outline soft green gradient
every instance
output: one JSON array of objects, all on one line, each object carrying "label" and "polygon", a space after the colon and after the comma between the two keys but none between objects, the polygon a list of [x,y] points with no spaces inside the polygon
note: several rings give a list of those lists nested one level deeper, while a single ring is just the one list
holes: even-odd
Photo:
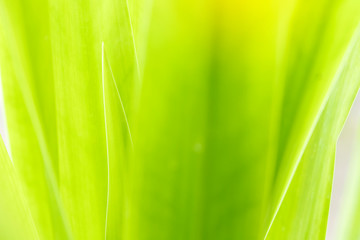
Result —
[{"label": "soft green gradient", "polygon": [[[2,186],[16,175],[14,182],[21,189],[14,193],[1,187],[14,205],[8,208],[0,201],[7,222],[0,217],[0,233],[7,239],[172,239],[321,239],[325,237],[332,181],[335,145],[359,85],[360,78],[358,69],[360,5],[359,0],[293,0],[257,0],[253,1],[211,0],[33,0],[0,0],[0,66],[11,155],[15,166],[10,169],[4,167]],[[16,228],[23,228],[22,236],[17,236]],[[5,152],[2,161],[9,165]]]}]

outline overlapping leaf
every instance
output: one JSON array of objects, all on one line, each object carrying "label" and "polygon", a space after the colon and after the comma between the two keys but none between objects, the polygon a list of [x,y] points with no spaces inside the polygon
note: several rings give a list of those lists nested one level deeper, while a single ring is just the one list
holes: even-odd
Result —
[{"label": "overlapping leaf", "polygon": [[[333,156],[335,143],[358,87],[356,64],[358,43],[349,46],[350,39],[359,20],[360,5],[356,0],[336,1],[277,1],[267,0],[245,1],[165,0],[119,1],[69,0],[3,1],[1,5],[1,72],[11,152],[21,177],[18,182],[24,185],[24,198],[30,202],[29,207],[41,239],[262,239],[267,232],[270,239],[322,238],[325,232],[333,165]],[[33,236],[29,226],[29,239]],[[344,57],[346,48],[350,53]]]}]

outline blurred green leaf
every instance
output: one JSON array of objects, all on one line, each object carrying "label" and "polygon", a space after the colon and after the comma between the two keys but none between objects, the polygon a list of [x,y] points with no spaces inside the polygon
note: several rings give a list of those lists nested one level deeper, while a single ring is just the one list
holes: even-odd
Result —
[{"label": "blurred green leaf", "polygon": [[0,142],[0,196],[1,194],[0,203],[0,212],[1,216],[0,221],[0,229],[1,227],[0,235],[1,239],[40,239],[38,227],[35,222],[32,213],[28,200],[24,194],[23,190],[23,186],[15,168],[9,157],[2,139],[1,137]]},{"label": "blurred green leaf", "polygon": [[[357,0],[311,1],[256,0],[251,2],[226,0],[170,0],[103,0],[60,0],[12,1],[0,0],[1,50],[0,67],[11,153],[26,200],[40,239],[262,239],[266,236],[275,239],[325,238],[336,141],[359,86],[358,65],[358,34],[353,35],[360,20],[360,4]],[[24,236],[37,238],[30,227]]]},{"label": "blurred green leaf", "polygon": [[325,239],[327,221],[332,187],[332,180],[334,169],[335,151],[337,140],[344,124],[352,103],[360,86],[360,73],[359,69],[360,45],[360,28],[358,28],[342,61],[331,87],[330,92],[324,103],[324,107],[321,111],[311,135],[290,184],[286,190],[286,194],[275,219],[272,227],[269,231],[268,239]]}]

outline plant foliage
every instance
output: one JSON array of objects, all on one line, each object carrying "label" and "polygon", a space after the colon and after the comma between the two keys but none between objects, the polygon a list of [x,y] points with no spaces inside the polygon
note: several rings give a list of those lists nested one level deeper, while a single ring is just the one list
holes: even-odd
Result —
[{"label": "plant foliage", "polygon": [[11,160],[3,144],[0,148],[0,236],[4,239],[289,239],[325,239],[330,199],[336,142],[360,84],[359,60],[360,52],[360,2],[356,0],[256,0],[252,1],[210,0],[74,0],[0,0],[0,69]]}]

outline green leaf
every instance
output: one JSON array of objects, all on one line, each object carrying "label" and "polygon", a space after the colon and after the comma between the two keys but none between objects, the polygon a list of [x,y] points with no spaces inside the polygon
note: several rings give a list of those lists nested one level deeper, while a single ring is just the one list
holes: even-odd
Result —
[{"label": "green leaf", "polygon": [[[149,40],[139,115],[133,131],[135,152],[134,165],[135,199],[133,204],[135,215],[131,222],[131,239],[254,239],[261,236],[262,224],[258,222],[265,214],[267,170],[271,146],[269,141],[271,124],[272,96],[275,92],[272,79],[274,75],[275,43],[274,39],[275,13],[265,7],[258,9],[255,5],[250,9],[245,9],[240,5],[225,1],[221,3],[218,9],[216,3],[205,1],[154,1]],[[261,15],[262,19],[251,24],[251,29],[247,26],[249,22],[255,21]]]},{"label": "green leaf", "polygon": [[251,2],[226,0],[170,0],[103,0],[60,0],[12,1],[0,0],[1,52],[0,62],[6,117],[12,157],[24,189],[24,195],[41,239],[261,239],[265,237],[283,239],[323,238],[326,226],[336,141],[355,94],[359,87],[356,68],[358,49],[357,34],[349,46],[350,39],[360,19],[359,0],[315,1],[305,0],[291,1],[257,0]]},{"label": "green leaf", "polygon": [[[1,69],[4,98],[11,153],[15,165],[24,183],[24,194],[29,200],[31,209],[35,224],[39,226],[39,234],[41,238],[51,239],[53,237],[63,238],[69,235],[66,216],[60,199],[57,170],[58,162],[57,141],[54,102],[54,88],[51,80],[53,75],[51,61],[49,37],[47,1],[38,1],[34,3],[23,3],[19,1],[0,1],[2,22],[1,41],[4,48],[1,55]],[[44,68],[44,62],[48,63]]]},{"label": "green leaf", "polygon": [[102,54],[101,45],[101,38],[99,31],[101,24],[101,19],[98,14],[99,6],[92,1],[50,1],[50,24],[52,44],[51,49],[54,73],[55,100],[59,158],[59,186],[65,209],[69,216],[70,224],[74,239],[100,239],[105,237],[105,223],[107,195],[107,163],[104,121],[102,97],[101,58]]},{"label": "green leaf", "polygon": [[336,75],[329,95],[325,102],[324,107],[319,118],[316,122],[310,138],[302,155],[291,182],[286,190],[286,194],[269,232],[268,239],[325,239],[327,221],[331,194],[332,180],[334,169],[335,151],[336,143],[350,109],[360,85],[360,72],[358,68],[360,53],[360,28],[358,27],[343,59]]},{"label": "green leaf", "polygon": [[0,142],[0,196],[1,194],[0,203],[0,212],[1,216],[0,221],[0,237],[3,239],[40,239],[38,227],[35,223],[31,210],[29,207],[29,203],[23,191],[23,185],[14,166],[9,157],[2,139],[1,137]]},{"label": "green leaf", "polygon": [[[341,58],[346,61],[343,56],[355,28],[359,22],[358,2],[350,0],[339,2],[317,1],[318,2],[301,1],[294,5],[294,11],[290,23],[283,53],[280,63],[279,71],[280,81],[284,86],[279,118],[279,123],[277,160],[275,166],[273,190],[266,234],[268,234],[277,215],[304,154],[308,145],[312,138],[316,138],[314,131],[327,101],[333,90],[342,87],[344,83],[337,80],[336,71],[340,71],[344,66],[344,62],[340,63]],[[317,156],[317,161],[330,155],[334,152],[335,141],[329,151]],[[327,207],[328,202],[321,203],[319,199],[319,215],[323,212],[322,207]],[[328,174],[324,174],[324,180],[332,177],[332,171],[328,170]],[[334,124],[332,132],[335,136],[337,141],[338,133]],[[287,217],[289,226],[293,225],[292,218]],[[352,100],[347,105],[341,106],[347,109],[351,106]],[[345,97],[341,96],[335,101],[339,101]],[[342,120],[341,116],[333,115]],[[339,122],[340,130],[343,123]],[[326,118],[332,118],[330,113]],[[326,223],[321,226],[326,229]],[[358,89],[356,84],[354,91]],[[348,115],[345,110],[344,116]],[[314,203],[318,204],[315,198]],[[312,216],[316,216],[315,211]],[[327,215],[323,219],[326,221]]]},{"label": "green leaf", "polygon": [[132,184],[129,178],[129,159],[134,149],[130,126],[121,96],[109,61],[105,49],[105,45],[103,44],[102,68],[103,78],[103,94],[104,112],[107,150],[108,181],[107,196],[107,203],[105,229],[105,235],[106,239],[122,239],[127,237],[127,223],[129,216],[129,205],[130,191]]}]

